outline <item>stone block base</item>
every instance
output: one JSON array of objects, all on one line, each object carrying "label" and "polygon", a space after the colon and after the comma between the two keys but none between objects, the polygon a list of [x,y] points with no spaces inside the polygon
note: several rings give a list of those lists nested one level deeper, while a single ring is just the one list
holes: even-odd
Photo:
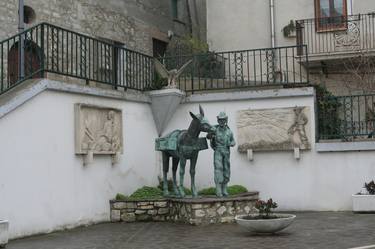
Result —
[{"label": "stone block base", "polygon": [[111,213],[111,222],[117,222],[153,221],[163,221],[182,222],[194,225],[221,223],[233,222],[236,215],[248,214],[253,211],[255,203],[258,200],[259,192],[249,192],[240,195],[223,198],[210,197],[190,198],[179,199],[177,198],[169,198],[149,200],[131,201],[120,201],[112,200],[110,201]]}]

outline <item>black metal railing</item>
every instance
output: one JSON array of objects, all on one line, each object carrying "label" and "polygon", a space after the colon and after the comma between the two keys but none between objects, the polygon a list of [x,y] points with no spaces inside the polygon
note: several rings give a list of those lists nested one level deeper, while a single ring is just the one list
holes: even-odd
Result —
[{"label": "black metal railing", "polygon": [[375,130],[375,94],[367,94],[363,95],[343,96],[332,96],[321,99],[318,99],[318,127],[319,139],[336,139],[345,140],[362,139],[375,136],[374,132]]},{"label": "black metal railing", "polygon": [[[109,85],[116,89],[128,89],[143,90],[148,89],[152,85],[154,74],[154,69],[153,58],[149,56],[111,43],[46,23],[42,23],[12,37],[0,42],[0,94],[12,88],[27,79],[45,77],[45,73],[52,73],[82,79],[87,81],[94,81]],[[24,76],[21,72],[21,46],[20,46],[22,39],[24,42]]]},{"label": "black metal railing", "polygon": [[[297,45],[307,45],[308,49],[307,51],[309,55],[319,54],[336,53],[341,52],[362,51],[375,50],[375,13],[371,13],[367,14],[363,14],[344,16],[330,17],[299,20],[296,21],[296,29]],[[298,54],[303,54],[302,49]]]},{"label": "black metal railing", "polygon": [[[178,77],[177,82],[179,88],[187,92],[207,90],[230,89],[263,86],[286,86],[306,85],[309,81],[309,74],[301,64],[308,63],[308,59],[305,45],[294,46],[270,48],[222,52],[209,52],[201,54],[171,57],[158,58],[169,70],[181,68],[186,62],[191,61],[182,74]],[[297,52],[301,50],[304,51],[305,56],[297,56]]]}]

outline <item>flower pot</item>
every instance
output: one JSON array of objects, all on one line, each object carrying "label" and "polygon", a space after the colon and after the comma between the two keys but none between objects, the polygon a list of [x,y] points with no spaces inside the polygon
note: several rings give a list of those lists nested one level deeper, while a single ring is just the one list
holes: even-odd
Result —
[{"label": "flower pot", "polygon": [[6,220],[0,220],[0,247],[5,247],[5,246],[8,242],[8,232],[9,222]]},{"label": "flower pot", "polygon": [[293,222],[296,217],[295,215],[291,214],[286,214],[274,213],[276,214],[272,214],[278,218],[272,219],[246,219],[246,217],[255,217],[259,215],[257,214],[241,215],[236,216],[235,219],[237,223],[241,226],[245,228],[249,231],[257,233],[275,233],[279,231],[280,231],[288,226]]},{"label": "flower pot", "polygon": [[352,195],[353,208],[353,212],[374,212],[375,214],[375,195],[363,195],[355,194],[357,195]]}]

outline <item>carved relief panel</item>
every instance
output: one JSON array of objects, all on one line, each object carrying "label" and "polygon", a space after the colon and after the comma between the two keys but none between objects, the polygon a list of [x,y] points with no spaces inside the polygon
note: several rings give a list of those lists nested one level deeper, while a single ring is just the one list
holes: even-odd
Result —
[{"label": "carved relief panel", "polygon": [[109,154],[111,155],[121,153],[123,152],[122,117],[122,111],[118,109],[97,106],[84,104],[75,104],[75,150],[76,154],[85,154],[89,153],[98,154]]},{"label": "carved relief panel", "polygon": [[293,150],[295,147],[303,150],[310,149],[311,134],[310,107],[295,107],[293,108],[282,108],[255,110],[246,110],[238,111],[237,115],[238,143],[238,151],[245,154],[247,150],[260,151],[274,151]]}]

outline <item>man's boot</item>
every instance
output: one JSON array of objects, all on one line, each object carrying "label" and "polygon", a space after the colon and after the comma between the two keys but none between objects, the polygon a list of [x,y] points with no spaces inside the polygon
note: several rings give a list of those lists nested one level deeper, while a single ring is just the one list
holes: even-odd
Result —
[{"label": "man's boot", "polygon": [[223,196],[228,196],[229,195],[227,191],[227,183],[223,183],[225,184],[222,184],[222,192]]},{"label": "man's boot", "polygon": [[222,184],[217,183],[216,186],[216,196],[218,197],[222,197],[223,196],[222,191]]}]

